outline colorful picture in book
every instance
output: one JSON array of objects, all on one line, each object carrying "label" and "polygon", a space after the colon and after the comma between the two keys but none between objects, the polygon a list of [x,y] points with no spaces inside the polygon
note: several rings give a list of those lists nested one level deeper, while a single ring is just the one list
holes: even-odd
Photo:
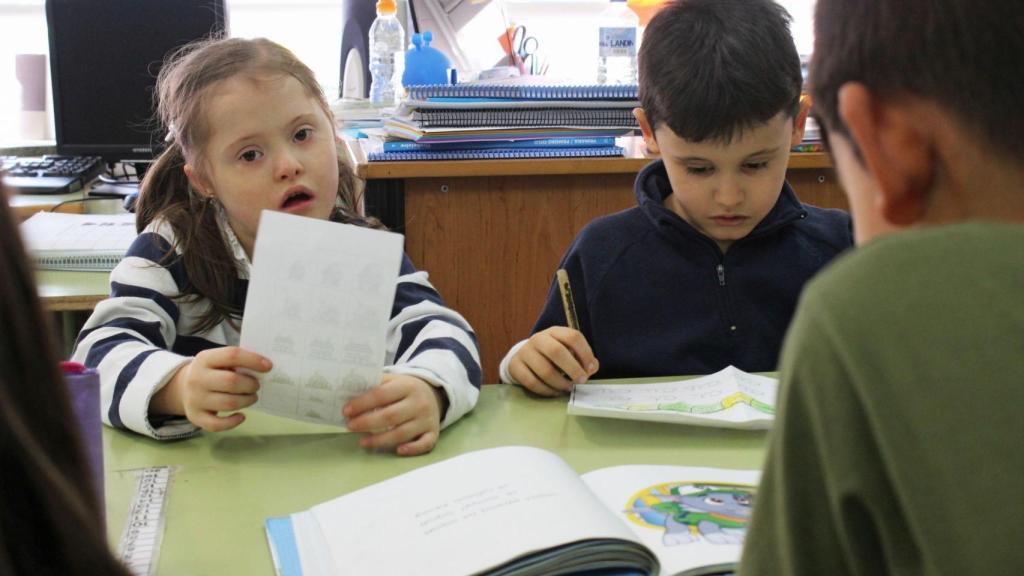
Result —
[{"label": "colorful picture in book", "polygon": [[663,532],[662,543],[666,546],[682,545],[703,541],[713,544],[742,544],[753,506],[755,487],[751,485],[691,482],[670,482],[647,487],[632,496],[625,507],[624,512],[629,520],[638,525]]}]

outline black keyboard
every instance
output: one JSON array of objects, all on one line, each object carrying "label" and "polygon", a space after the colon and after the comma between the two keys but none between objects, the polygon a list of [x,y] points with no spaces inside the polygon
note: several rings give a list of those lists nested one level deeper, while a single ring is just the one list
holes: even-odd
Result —
[{"label": "black keyboard", "polygon": [[103,170],[103,164],[100,157],[86,156],[69,156],[48,155],[40,157],[22,157],[6,156],[0,157],[0,173],[6,186],[21,194],[64,194],[78,191]]}]

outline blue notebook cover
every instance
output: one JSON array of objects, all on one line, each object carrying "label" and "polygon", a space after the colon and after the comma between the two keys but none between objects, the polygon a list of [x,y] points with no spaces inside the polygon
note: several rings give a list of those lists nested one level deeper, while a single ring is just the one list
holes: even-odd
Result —
[{"label": "blue notebook cover", "polygon": [[560,158],[605,157],[614,157],[624,155],[624,149],[613,145],[612,147],[574,148],[480,149],[448,150],[439,150],[396,152],[372,152],[366,157],[370,162],[393,161],[452,160],[531,159]]},{"label": "blue notebook cover", "polygon": [[291,517],[275,517],[267,518],[265,522],[265,528],[270,546],[272,558],[274,562],[275,571],[278,576],[302,576],[302,570]]},{"label": "blue notebook cover", "polygon": [[383,146],[383,152],[447,150],[488,149],[520,149],[543,148],[575,148],[610,147],[615,145],[615,137],[567,137],[563,138],[545,138],[529,140],[519,140],[479,142],[424,143],[405,140],[384,141]]}]

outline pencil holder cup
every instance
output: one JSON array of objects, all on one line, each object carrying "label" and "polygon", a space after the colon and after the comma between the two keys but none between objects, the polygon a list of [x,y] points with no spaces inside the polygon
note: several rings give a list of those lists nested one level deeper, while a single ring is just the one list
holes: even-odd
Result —
[{"label": "pencil holder cup", "polygon": [[98,371],[76,362],[62,362],[61,366],[66,386],[85,451],[101,513],[101,520],[105,520],[104,470],[102,439],[102,425],[100,407],[100,380]]}]

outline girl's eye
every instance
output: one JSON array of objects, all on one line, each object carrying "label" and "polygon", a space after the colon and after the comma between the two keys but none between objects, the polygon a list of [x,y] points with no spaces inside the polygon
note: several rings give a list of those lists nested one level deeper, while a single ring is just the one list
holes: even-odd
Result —
[{"label": "girl's eye", "polygon": [[749,170],[760,170],[766,168],[768,164],[768,160],[764,161],[745,163],[744,167]]},{"label": "girl's eye", "polygon": [[301,142],[307,140],[312,137],[313,130],[310,128],[303,128],[296,132],[294,137],[296,141]]},{"label": "girl's eye", "polygon": [[253,162],[260,158],[263,154],[256,150],[247,150],[238,157],[245,162]]},{"label": "girl's eye", "polygon": [[709,166],[687,166],[686,169],[689,174],[701,176],[711,174],[713,170],[713,168]]}]

